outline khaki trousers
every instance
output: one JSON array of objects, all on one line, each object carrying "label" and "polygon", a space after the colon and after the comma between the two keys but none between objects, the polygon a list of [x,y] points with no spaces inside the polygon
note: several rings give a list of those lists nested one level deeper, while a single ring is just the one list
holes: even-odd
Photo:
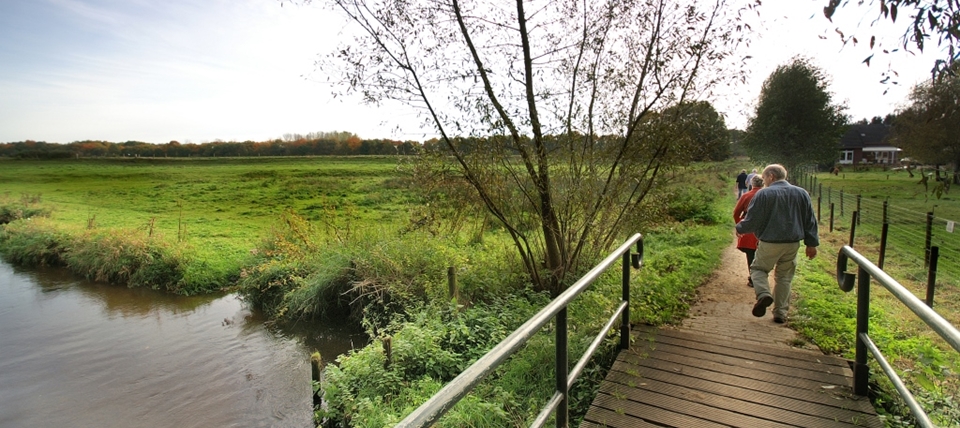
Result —
[{"label": "khaki trousers", "polygon": [[[750,267],[750,274],[753,281],[755,294],[758,299],[764,295],[774,297],[774,316],[785,319],[787,315],[790,305],[791,284],[796,270],[796,261],[798,250],[800,245],[799,241],[791,243],[774,243],[759,241],[754,260]],[[774,269],[775,286],[772,294],[769,280],[769,272]]]}]

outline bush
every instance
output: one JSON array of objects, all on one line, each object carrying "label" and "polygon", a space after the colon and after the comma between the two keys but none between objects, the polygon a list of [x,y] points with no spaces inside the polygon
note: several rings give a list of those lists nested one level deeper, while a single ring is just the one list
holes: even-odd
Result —
[{"label": "bush", "polygon": [[28,218],[13,221],[0,229],[0,251],[13,263],[36,266],[51,265],[64,265],[63,256],[69,241],[68,234],[57,228],[50,221],[40,218]]},{"label": "bush", "polygon": [[372,332],[386,327],[398,314],[402,318],[409,308],[428,302],[446,302],[450,300],[447,272],[453,266],[457,275],[458,293],[461,304],[484,300],[493,295],[501,295],[522,286],[525,277],[513,262],[511,248],[490,243],[468,245],[456,236],[440,238],[423,231],[401,233],[389,230],[367,230],[364,235],[355,232],[350,241],[344,242],[310,227],[306,221],[289,212],[255,251],[256,257],[241,272],[238,288],[244,299],[273,319],[284,320],[310,319],[350,315],[358,322],[363,321]]},{"label": "bush", "polygon": [[218,290],[218,285],[209,283],[190,283],[185,280],[186,259],[181,250],[165,242],[158,236],[149,237],[141,230],[89,230],[75,231],[62,228],[43,218],[17,220],[4,226],[0,234],[0,251],[12,262],[28,265],[61,265],[88,279],[136,287],[142,286],[188,295]]},{"label": "bush", "polygon": [[189,294],[181,288],[184,268],[183,261],[178,253],[160,239],[146,236],[143,232],[135,230],[103,230],[81,232],[71,238],[71,243],[63,258],[68,268],[90,280],[121,284],[125,284],[131,287],[141,286],[171,291],[181,294]]},{"label": "bush", "polygon": [[[411,320],[392,323],[370,345],[339,358],[336,364],[327,367],[322,385],[325,409],[318,411],[317,416],[324,426],[381,426],[394,424],[493,347],[548,301],[543,294],[527,294],[525,298],[511,298],[465,308],[452,305],[433,305],[410,312],[415,314]],[[509,403],[527,400],[528,396],[487,384],[456,406],[437,426],[443,427],[476,426],[510,426]],[[387,362],[383,349],[383,337],[390,335],[392,344],[392,361]],[[549,346],[531,346],[527,348],[537,352],[551,351]],[[550,370],[552,365],[540,364],[536,370]],[[525,374],[530,377],[530,370],[513,371]]]}]

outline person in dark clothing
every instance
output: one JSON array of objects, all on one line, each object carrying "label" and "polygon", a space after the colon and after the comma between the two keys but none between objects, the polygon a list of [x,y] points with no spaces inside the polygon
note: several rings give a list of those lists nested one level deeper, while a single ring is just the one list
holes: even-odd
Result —
[{"label": "person in dark clothing", "polygon": [[738,190],[737,197],[738,199],[746,192],[747,188],[747,174],[745,169],[743,169],[736,179],[737,187],[737,192]]},{"label": "person in dark clothing", "polygon": [[[759,241],[754,260],[751,266],[751,277],[757,299],[752,311],[753,316],[760,317],[766,315],[766,308],[774,304],[774,322],[785,323],[789,309],[791,284],[796,270],[796,261],[800,240],[804,242],[806,256],[811,259],[816,257],[819,243],[817,222],[810,197],[804,189],[790,184],[786,181],[787,173],[783,165],[773,164],[766,167],[761,175],[765,187],[756,193],[748,207],[746,217],[736,225],[737,234],[755,233]],[[769,272],[775,269],[776,285],[772,295],[769,281]]]}]

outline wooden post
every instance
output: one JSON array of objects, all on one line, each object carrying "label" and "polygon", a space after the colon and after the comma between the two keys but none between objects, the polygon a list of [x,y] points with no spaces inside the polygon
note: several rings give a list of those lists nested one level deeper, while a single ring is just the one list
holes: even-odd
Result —
[{"label": "wooden post", "polygon": [[844,215],[844,192],[842,188],[840,191],[840,217],[843,217]]},{"label": "wooden post", "polygon": [[925,262],[924,267],[928,267],[930,260],[930,252],[932,240],[932,225],[934,216],[932,211],[927,212],[927,218],[925,236]]},{"label": "wooden post", "polygon": [[880,245],[878,261],[877,265],[882,271],[884,264],[885,256],[888,233],[889,229],[888,214],[888,202],[886,199],[883,203],[882,214],[882,225]]},{"label": "wooden post", "polygon": [[[312,380],[315,382],[321,382],[321,370],[322,360],[321,355],[317,350],[310,355],[311,368]],[[315,407],[321,405],[322,400],[321,395],[319,390],[313,393],[313,403]]]},{"label": "wooden post", "polygon": [[939,246],[933,246],[930,250],[930,260],[928,273],[927,292],[925,302],[929,308],[933,308],[933,304],[935,288],[937,268],[939,255]]},{"label": "wooden post", "polygon": [[[858,193],[856,197],[856,211],[857,213],[861,213],[861,197],[862,195]],[[860,225],[860,219],[861,218],[857,217],[857,225]]]},{"label": "wooden post", "polygon": [[853,211],[852,216],[851,225],[849,239],[849,247],[854,248],[855,237],[856,227],[859,221],[859,211]]},{"label": "wooden post", "polygon": [[821,211],[821,207],[822,197],[818,196],[817,199],[817,220],[818,224],[819,224],[822,218]]},{"label": "wooden post", "polygon": [[830,210],[829,231],[833,233],[834,227],[834,209],[835,205],[831,201],[830,206]]},{"label": "wooden post", "polygon": [[388,368],[392,363],[392,338],[389,336],[385,336],[382,340],[385,355],[384,368]]},{"label": "wooden post", "polygon": [[455,268],[451,266],[452,267],[448,267],[447,273],[449,298],[455,301],[458,301],[458,290],[457,283],[456,272]]}]

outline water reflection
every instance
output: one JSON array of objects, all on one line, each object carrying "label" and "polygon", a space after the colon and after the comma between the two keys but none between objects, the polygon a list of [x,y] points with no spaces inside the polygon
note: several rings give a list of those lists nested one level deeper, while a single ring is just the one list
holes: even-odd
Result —
[{"label": "water reflection", "polygon": [[192,297],[177,296],[146,289],[135,289],[80,281],[61,269],[27,270],[0,262],[0,367],[0,426],[68,426],[127,427],[131,426],[182,427],[311,426],[310,369],[307,360],[308,352],[318,348],[326,361],[350,349],[351,344],[363,345],[363,334],[338,327],[315,327],[303,331],[266,329],[260,316],[246,309],[235,295]]}]

